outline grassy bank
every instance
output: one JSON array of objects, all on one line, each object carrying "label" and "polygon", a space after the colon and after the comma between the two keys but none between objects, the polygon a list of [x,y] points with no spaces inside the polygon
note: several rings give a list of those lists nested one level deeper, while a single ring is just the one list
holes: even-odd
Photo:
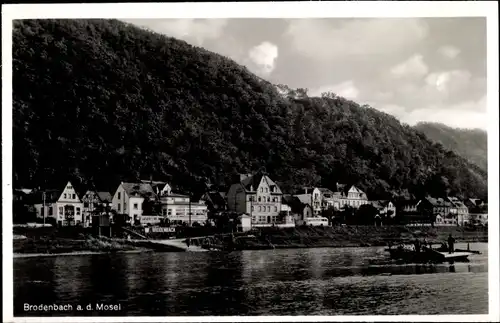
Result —
[{"label": "grassy bank", "polygon": [[417,238],[421,239],[425,239],[430,243],[440,243],[446,240],[450,232],[458,242],[487,242],[487,229],[478,229],[474,231],[469,231],[456,227],[416,227],[412,228],[401,226],[388,226],[384,227],[364,226],[340,226],[338,227],[302,227],[282,229],[265,228],[254,234],[256,238],[235,239],[236,247],[240,249],[297,248],[324,247],[355,247],[378,246],[387,246],[388,244],[411,243]]},{"label": "grassy bank", "polygon": [[101,239],[91,237],[87,237],[84,239],[65,239],[61,238],[51,239],[50,238],[44,239],[37,239],[37,240],[30,238],[19,240],[13,240],[13,252],[15,253],[52,254],[57,254],[89,251],[90,252],[112,252],[136,250],[140,248],[132,245],[115,241],[108,241]]},{"label": "grassy bank", "polygon": [[98,238],[91,236],[88,229],[82,228],[64,228],[60,229],[51,227],[45,228],[14,228],[14,235],[26,237],[23,239],[13,239],[13,253],[18,254],[61,254],[91,252],[118,252],[138,250],[142,250],[146,248],[104,237]]},{"label": "grassy bank", "polygon": [[[243,238],[241,233],[235,235],[234,247],[241,250],[295,248],[328,247],[352,247],[385,246],[389,244],[412,243],[416,238],[425,239],[430,243],[440,243],[445,241],[450,233],[454,236],[458,242],[488,242],[487,228],[466,229],[459,227],[415,227],[393,226],[378,227],[372,226],[337,226],[335,227],[300,227],[283,229],[271,228],[264,228],[251,232],[251,236]],[[128,241],[124,239],[96,238],[91,236],[85,228],[16,228],[13,234],[26,237],[22,239],[15,239],[13,242],[15,254],[61,254],[91,252],[105,252],[156,251],[178,251],[178,249],[168,246],[163,246],[145,241]],[[219,244],[224,245],[231,243],[227,235]]]}]

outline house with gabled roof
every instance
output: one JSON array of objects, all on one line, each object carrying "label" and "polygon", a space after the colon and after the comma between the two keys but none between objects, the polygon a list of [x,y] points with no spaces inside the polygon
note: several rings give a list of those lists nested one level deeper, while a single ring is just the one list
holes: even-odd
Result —
[{"label": "house with gabled roof", "polygon": [[154,202],[158,201],[158,197],[150,183],[138,183],[122,182],[118,187],[113,196],[112,201],[112,209],[116,211],[119,214],[123,214],[128,216],[127,222],[132,224],[136,223],[140,223],[140,220],[143,214],[143,210],[144,202]]},{"label": "house with gabled roof", "polygon": [[51,218],[57,226],[66,226],[85,225],[83,218],[83,204],[71,182],[69,180],[65,185],[59,188],[51,189],[42,189],[34,191],[30,194],[29,201],[34,207],[37,218],[42,219],[45,217],[45,219]]},{"label": "house with gabled roof", "polygon": [[258,172],[255,174],[241,174],[230,187],[227,196],[227,203],[229,211],[249,214],[252,219],[252,224],[270,224],[278,222],[281,210],[282,192],[278,185],[266,174],[262,172]]},{"label": "house with gabled roof", "polygon": [[447,199],[440,198],[436,198],[428,196],[422,200],[422,208],[431,214],[435,217],[435,225],[442,226],[449,226],[458,225],[457,207]]},{"label": "house with gabled roof", "polygon": [[371,204],[378,210],[380,215],[385,216],[389,216],[387,217],[394,218],[396,215],[396,207],[395,205],[392,201],[388,200],[374,200],[376,201],[371,201]]},{"label": "house with gabled roof", "polygon": [[366,193],[354,185],[349,185],[336,183],[336,189],[334,193],[339,201],[340,208],[345,206],[349,206],[354,208],[358,208],[362,205],[367,204],[371,204],[367,197]]},{"label": "house with gabled roof", "polygon": [[92,223],[93,216],[98,215],[104,211],[106,205],[112,205],[112,196],[109,192],[103,191],[98,191],[94,189],[88,189],[84,194],[82,198],[83,206],[83,220],[87,226],[91,225]]}]

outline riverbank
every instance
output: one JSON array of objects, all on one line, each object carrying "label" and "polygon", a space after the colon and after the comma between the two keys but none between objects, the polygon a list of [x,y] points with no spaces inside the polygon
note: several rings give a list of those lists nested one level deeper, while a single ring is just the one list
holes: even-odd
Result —
[{"label": "riverbank", "polygon": [[[228,235],[220,240],[215,239],[217,244],[225,249],[236,250],[294,249],[303,248],[334,248],[382,246],[413,243],[416,238],[435,244],[439,244],[445,241],[450,233],[459,242],[488,242],[487,229],[483,228],[469,229],[458,227],[415,227],[393,226],[380,227],[368,226],[338,226],[334,227],[301,227],[280,229],[276,228],[264,228],[250,232],[245,237],[240,234],[231,240]],[[13,244],[14,257],[28,257],[62,255],[74,255],[130,252],[177,252],[182,250],[171,246],[155,243],[145,240],[136,240],[130,241],[126,239],[100,237],[96,238],[89,235],[80,233],[74,239],[54,229],[51,234],[38,235],[31,231],[22,232],[27,236],[22,239],[14,239]]]},{"label": "riverbank", "polygon": [[359,247],[382,246],[413,243],[416,238],[426,241],[433,244],[439,244],[447,240],[450,233],[459,242],[488,242],[487,229],[468,230],[458,227],[415,227],[393,226],[380,227],[368,226],[339,226],[337,227],[301,227],[281,229],[266,228],[261,230],[251,238],[239,238],[234,241],[234,248],[241,250],[272,249],[294,248],[339,247]]},{"label": "riverbank", "polygon": [[151,251],[154,249],[129,243],[125,243],[107,238],[96,238],[89,236],[81,239],[50,238],[46,237],[38,239],[29,238],[23,239],[17,239],[13,241],[13,253],[16,255],[58,255],[81,254],[127,252],[136,252]]}]

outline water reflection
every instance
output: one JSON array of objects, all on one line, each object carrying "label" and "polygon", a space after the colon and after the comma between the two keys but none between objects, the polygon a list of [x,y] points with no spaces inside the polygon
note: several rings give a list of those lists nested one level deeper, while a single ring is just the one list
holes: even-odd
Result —
[{"label": "water reflection", "polygon": [[[387,258],[382,248],[307,249],[252,251],[225,253],[212,252],[200,253],[155,253],[102,255],[67,257],[14,259],[15,289],[14,299],[16,315],[40,315],[40,313],[23,313],[21,303],[44,304],[49,302],[80,303],[91,302],[122,303],[123,315],[314,315],[364,314],[478,314],[488,312],[487,279],[487,244],[477,244],[470,249],[485,251],[483,255],[472,255],[470,263],[462,263],[434,265],[372,265],[377,261]],[[78,313],[74,315],[118,315],[114,313]]]}]

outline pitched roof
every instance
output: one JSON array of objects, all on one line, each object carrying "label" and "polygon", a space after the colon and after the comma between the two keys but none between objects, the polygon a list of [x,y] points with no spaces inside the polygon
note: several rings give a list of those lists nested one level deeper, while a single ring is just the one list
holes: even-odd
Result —
[{"label": "pitched roof", "polygon": [[146,198],[157,198],[156,194],[153,189],[153,188],[150,184],[142,183],[136,183],[122,182],[121,184],[125,191],[129,197],[135,196],[137,195]]},{"label": "pitched roof", "polygon": [[334,193],[333,191],[327,188],[318,188],[322,194],[329,194],[333,195]]},{"label": "pitched roof", "polygon": [[407,200],[400,200],[395,202],[395,204],[399,207],[415,206],[422,200],[414,199],[411,199]]},{"label": "pitched roof", "polygon": [[306,204],[311,204],[311,195],[309,194],[301,194],[293,196],[298,199],[301,203]]},{"label": "pitched roof", "polygon": [[102,202],[110,202],[112,201],[112,197],[110,193],[109,192],[99,191],[101,192],[96,192],[96,193],[101,201]]},{"label": "pitched roof", "polygon": [[432,205],[434,206],[449,207],[454,205],[450,202],[442,198],[438,198],[428,197],[425,199]]},{"label": "pitched roof", "polygon": [[227,203],[223,195],[219,192],[209,192],[205,194],[205,195],[212,204],[218,206],[223,206],[227,204]]},{"label": "pitched roof", "polygon": [[257,189],[263,179],[270,187],[276,187],[276,193],[282,193],[278,185],[267,176],[260,172],[259,172],[255,174],[242,179],[240,182],[244,187],[247,191],[251,191],[252,187],[254,191],[257,190]]}]

